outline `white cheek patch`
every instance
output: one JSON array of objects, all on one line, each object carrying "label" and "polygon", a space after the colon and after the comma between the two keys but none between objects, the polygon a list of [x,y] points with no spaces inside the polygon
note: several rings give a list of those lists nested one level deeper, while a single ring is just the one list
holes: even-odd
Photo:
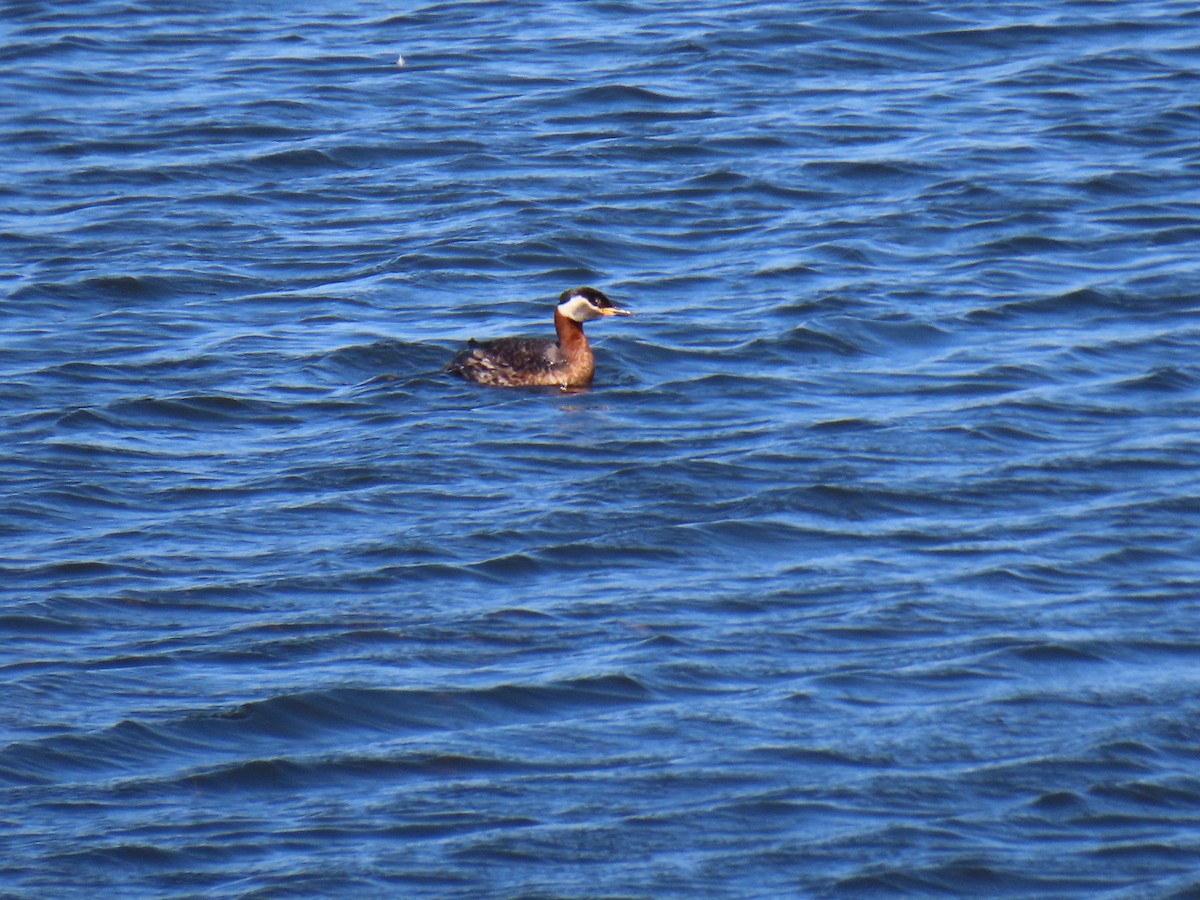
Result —
[{"label": "white cheek patch", "polygon": [[600,318],[604,315],[582,295],[576,294],[558,306],[559,311],[568,318],[580,323]]}]

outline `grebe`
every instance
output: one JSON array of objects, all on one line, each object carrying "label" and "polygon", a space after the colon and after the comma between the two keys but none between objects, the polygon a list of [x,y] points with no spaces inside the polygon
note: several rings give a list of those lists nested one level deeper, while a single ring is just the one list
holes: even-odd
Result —
[{"label": "grebe", "polygon": [[603,292],[591,287],[581,287],[561,293],[554,315],[557,340],[509,338],[483,343],[471,340],[468,348],[457,355],[449,365],[447,371],[479,384],[506,387],[529,386],[555,386],[565,389],[590,385],[594,371],[594,358],[582,328],[584,322],[609,316],[631,316],[631,312],[616,307]]}]

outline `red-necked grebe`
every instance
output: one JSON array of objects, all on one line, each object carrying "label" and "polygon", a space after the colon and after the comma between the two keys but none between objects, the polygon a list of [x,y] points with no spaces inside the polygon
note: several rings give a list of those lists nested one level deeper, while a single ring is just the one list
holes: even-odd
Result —
[{"label": "red-necked grebe", "polygon": [[471,342],[468,348],[457,355],[446,370],[478,384],[506,387],[532,386],[583,387],[591,383],[594,371],[594,358],[582,328],[584,322],[610,316],[630,316],[631,312],[616,307],[603,292],[591,287],[582,287],[562,292],[553,316],[558,340],[516,338],[507,338],[484,343]]}]

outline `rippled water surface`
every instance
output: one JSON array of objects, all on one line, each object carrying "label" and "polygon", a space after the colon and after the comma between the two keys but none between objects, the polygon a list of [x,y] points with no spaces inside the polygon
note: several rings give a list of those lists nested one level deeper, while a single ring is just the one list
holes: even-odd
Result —
[{"label": "rippled water surface", "polygon": [[[922,3],[592,2],[13,3],[0,12],[0,417],[0,892],[6,895],[579,897],[980,896],[1200,896],[1200,20],[1191,2]],[[599,286],[638,317],[589,325],[599,369],[588,392],[482,389],[440,371],[466,338],[548,333],[554,297],[580,283]]]}]

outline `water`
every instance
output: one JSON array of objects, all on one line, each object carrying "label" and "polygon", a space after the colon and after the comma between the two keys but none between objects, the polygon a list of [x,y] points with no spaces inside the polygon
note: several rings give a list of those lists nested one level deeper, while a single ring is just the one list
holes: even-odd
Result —
[{"label": "water", "polygon": [[[1200,895],[1200,318],[1195,261],[1200,240],[1200,13],[1184,2],[693,3],[171,3],[8,3],[2,21],[0,472],[0,892],[8,895],[582,897],[924,896],[1188,897]],[[588,393],[486,390],[439,373],[466,338],[549,333],[553,298],[579,283],[597,285],[639,317],[590,325],[599,373]]]}]

